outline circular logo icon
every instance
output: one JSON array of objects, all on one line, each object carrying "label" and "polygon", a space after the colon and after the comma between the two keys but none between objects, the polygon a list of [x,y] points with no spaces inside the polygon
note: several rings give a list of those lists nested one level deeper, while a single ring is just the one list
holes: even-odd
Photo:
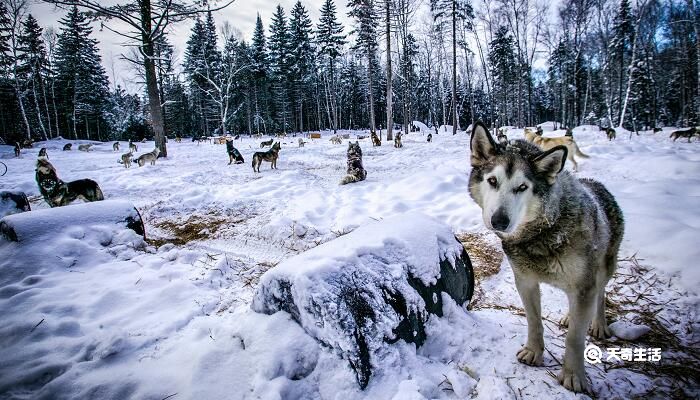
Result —
[{"label": "circular logo icon", "polygon": [[590,344],[585,347],[584,353],[584,357],[587,362],[593,364],[597,364],[601,363],[602,355],[603,357],[602,351],[596,344]]}]

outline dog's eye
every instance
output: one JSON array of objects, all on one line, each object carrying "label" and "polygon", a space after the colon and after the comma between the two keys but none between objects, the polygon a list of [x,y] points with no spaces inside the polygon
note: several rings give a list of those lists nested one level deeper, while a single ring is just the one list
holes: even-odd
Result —
[{"label": "dog's eye", "polygon": [[515,191],[517,193],[523,192],[527,190],[528,188],[528,186],[526,184],[522,184],[516,188]]},{"label": "dog's eye", "polygon": [[495,177],[491,177],[487,179],[487,181],[491,186],[495,188],[497,185],[497,179]]}]

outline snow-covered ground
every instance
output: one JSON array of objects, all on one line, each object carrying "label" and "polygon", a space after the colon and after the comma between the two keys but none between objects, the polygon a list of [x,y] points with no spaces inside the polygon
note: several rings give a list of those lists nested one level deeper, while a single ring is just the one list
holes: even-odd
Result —
[{"label": "snow-covered ground", "polygon": [[[34,209],[46,208],[33,176],[38,148],[45,147],[62,180],[89,178],[98,181],[107,199],[129,200],[136,205],[146,223],[147,243],[131,231],[119,231],[108,241],[100,227],[74,228],[32,246],[1,243],[0,252],[0,398],[198,399],[241,398],[281,399],[576,398],[553,379],[563,355],[563,330],[555,324],[567,308],[563,293],[543,286],[546,354],[544,367],[534,368],[519,364],[514,355],[525,341],[526,325],[508,261],[479,281],[473,309],[467,311],[446,300],[445,317],[428,321],[429,340],[417,352],[413,345],[397,344],[399,357],[385,361],[365,391],[360,391],[346,362],[311,338],[286,314],[258,315],[249,308],[260,275],[285,259],[371,222],[411,211],[423,212],[450,226],[455,233],[481,237],[483,248],[501,251],[496,239],[484,230],[480,211],[468,195],[469,151],[468,134],[440,133],[428,144],[423,133],[404,135],[402,150],[388,144],[373,148],[368,139],[361,141],[368,180],[344,186],[337,185],[345,170],[347,142],[332,146],[327,135],[298,149],[296,138],[283,139],[277,171],[264,162],[258,175],[249,164],[262,139],[246,139],[235,142],[247,162],[229,167],[224,145],[169,142],[169,157],[152,166],[123,168],[109,143],[96,145],[91,153],[75,151],[63,152],[64,139],[40,143],[14,160],[11,146],[0,146],[0,157],[9,170],[0,180],[0,189],[26,191]],[[593,126],[582,126],[573,131],[581,149],[592,157],[580,160],[578,176],[599,179],[615,195],[626,216],[626,231],[621,253],[620,273],[610,285],[613,319],[650,324],[653,331],[632,343],[618,339],[597,343],[603,347],[662,347],[664,361],[673,368],[689,368],[685,377],[651,365],[587,365],[596,397],[642,396],[653,390],[669,393],[682,387],[697,395],[697,347],[700,322],[697,316],[700,248],[700,143],[671,142],[666,132],[631,137],[621,131],[611,143]],[[522,130],[508,129],[509,139],[522,137]],[[139,145],[139,154],[153,149],[151,142]],[[549,137],[564,134],[545,130]]]}]

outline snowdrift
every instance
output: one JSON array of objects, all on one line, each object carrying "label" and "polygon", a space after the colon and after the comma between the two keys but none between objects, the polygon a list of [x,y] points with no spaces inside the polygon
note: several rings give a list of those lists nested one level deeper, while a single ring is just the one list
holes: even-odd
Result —
[{"label": "snowdrift", "polygon": [[37,241],[48,235],[57,235],[71,227],[78,226],[101,226],[108,225],[118,228],[128,228],[140,235],[145,236],[143,222],[137,209],[130,202],[124,201],[103,201],[70,205],[62,207],[25,212],[6,216],[0,220],[0,233],[5,239],[16,242],[28,242]]},{"label": "snowdrift", "polygon": [[443,316],[443,291],[459,305],[464,305],[471,299],[474,283],[473,273],[469,257],[448,226],[420,213],[409,213],[364,226],[346,235],[286,260],[263,275],[251,306],[257,312],[268,314],[285,311],[313,337],[333,349],[348,361],[355,373],[358,384],[364,389],[368,384],[374,368],[381,369],[382,359],[398,351],[390,345],[401,340],[421,346],[426,340],[425,324],[431,315]]}]

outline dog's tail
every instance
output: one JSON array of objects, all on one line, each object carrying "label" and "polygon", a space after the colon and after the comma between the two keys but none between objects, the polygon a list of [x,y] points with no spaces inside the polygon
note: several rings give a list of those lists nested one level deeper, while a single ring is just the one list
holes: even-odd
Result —
[{"label": "dog's tail", "polygon": [[575,152],[576,155],[583,158],[590,158],[590,156],[582,152],[581,151],[576,143],[577,142],[572,141],[572,144],[574,148]]}]

